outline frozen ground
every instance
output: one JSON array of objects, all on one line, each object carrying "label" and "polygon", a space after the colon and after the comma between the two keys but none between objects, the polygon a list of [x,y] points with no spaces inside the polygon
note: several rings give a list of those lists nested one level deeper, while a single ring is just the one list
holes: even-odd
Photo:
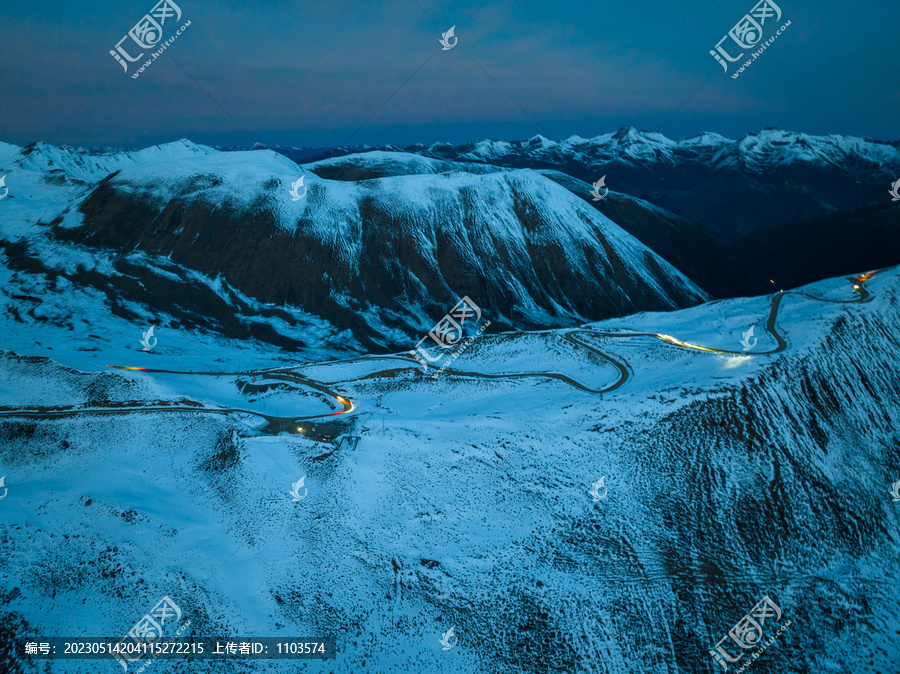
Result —
[{"label": "frozen ground", "polygon": [[[382,359],[302,366],[295,371],[342,392],[353,401],[358,449],[344,452],[295,434],[261,433],[245,414],[138,411],[48,419],[0,418],[0,471],[9,493],[0,503],[4,564],[0,566],[3,628],[7,635],[123,635],[164,594],[178,602],[195,635],[336,635],[338,659],[301,665],[312,672],[721,672],[707,652],[765,593],[776,600],[793,626],[751,666],[754,672],[891,672],[897,657],[899,513],[887,490],[900,476],[900,389],[896,369],[899,273],[888,269],[867,281],[868,303],[830,304],[789,293],[776,324],[789,347],[775,355],[722,354],[679,347],[650,336],[616,337],[609,333],[661,333],[698,345],[741,352],[741,334],[755,324],[759,352],[776,344],[764,329],[771,297],[728,300],[673,313],[647,313],[595,324],[580,338],[627,366],[629,378],[617,390],[597,395],[546,377],[483,379],[446,372],[437,382],[422,377],[412,360]],[[159,331],[157,350],[140,352],[140,329],[104,313],[100,299],[78,293],[87,324],[70,327],[3,316],[0,407],[188,400],[204,407],[257,405],[235,388],[234,378],[110,370],[108,364],[182,371],[254,372],[297,365],[273,348],[185,331]],[[476,373],[560,373],[598,390],[616,382],[618,371],[595,354],[566,340],[563,331],[481,337],[452,367]],[[297,662],[226,663],[157,661],[155,671],[299,671]],[[300,416],[334,411],[320,395],[298,388],[272,397],[280,412]],[[116,672],[120,666],[106,661],[54,661],[45,671],[15,659],[9,671]],[[827,299],[855,298],[847,279],[832,279],[804,289]],[[602,475],[609,496],[596,502],[587,491]],[[458,646],[443,652],[438,639],[454,625]],[[303,475],[309,495],[295,502],[288,490]]]}]

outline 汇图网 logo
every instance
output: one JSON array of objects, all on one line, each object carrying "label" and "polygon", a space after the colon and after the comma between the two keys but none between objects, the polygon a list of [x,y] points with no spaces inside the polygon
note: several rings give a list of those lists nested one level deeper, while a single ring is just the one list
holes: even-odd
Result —
[{"label": "\u6c47\u56fe\u7f51 logo", "polygon": [[[481,320],[481,310],[468,296],[464,296],[433,328],[416,346],[416,350],[409,352],[423,367],[423,373],[428,374],[428,362],[434,363],[446,359],[439,372],[431,375],[435,380],[444,369],[456,358],[462,354],[475,339],[477,335],[466,337],[466,344],[460,344],[465,334],[467,319],[470,325]],[[429,338],[445,352],[433,356],[421,346]],[[478,334],[482,333],[492,323],[488,321],[478,329]],[[446,352],[459,346],[451,355]]]},{"label": "\u6c47\u56fe\u7f51 logo", "polygon": [[[143,347],[142,350],[145,351],[149,351],[153,349],[156,345],[158,340],[154,336],[154,328],[152,325],[147,331],[142,333],[142,337],[140,341]],[[149,341],[152,339],[152,343]]]},{"label": "\u6c47\u56fe\u7f51 logo", "polygon": [[[155,606],[128,631],[128,635],[119,642],[115,650],[111,652],[127,673],[129,663],[134,663],[148,653],[145,645],[156,641],[164,636],[167,630],[166,625],[168,619],[170,630],[174,623],[180,623],[182,616],[182,612],[179,606],[168,596],[164,596]],[[188,620],[177,629],[173,636],[180,636],[192,621]]]},{"label": "\u6c47\u56fe\u7f51 logo", "polygon": [[900,480],[892,485],[892,490],[890,491],[892,498],[893,496],[893,501],[900,501]]},{"label": "\u6c47\u56fe\u7f51 logo", "polygon": [[[748,654],[748,660],[737,671],[742,672],[791,624],[789,619],[783,626],[763,644],[764,628],[767,618],[774,618],[774,622],[781,621],[782,611],[779,606],[767,596],[765,596],[716,644],[715,650],[708,650],[714,659],[727,672],[729,663],[735,663]],[[722,645],[729,637],[741,649],[734,658]],[[743,651],[757,649],[752,655]]]},{"label": "\u6c47\u56fe\u7f51 logo", "polygon": [[593,497],[594,502],[605,499],[607,497],[608,491],[605,485],[605,476],[602,476],[599,480],[592,484],[589,494]]},{"label": "\u6c47\u56fe\u7f51 logo", "polygon": [[[138,62],[148,50],[158,46],[158,50],[151,53],[151,57],[131,77],[136,78],[147,67],[190,25],[190,20],[174,32],[168,40],[161,43],[167,19],[170,23],[180,21],[182,14],[180,7],[171,0],[160,0],[148,13],[144,15],[109,52],[122,67],[124,72],[128,74],[128,63]],[[122,44],[131,39],[127,50]],[[141,52],[132,57],[130,50]]]},{"label": "\u6c47\u56fe\u7f51 logo", "polygon": [[[889,192],[892,197],[892,201],[900,201],[900,179],[893,183]],[[0,182],[0,185],[2,185],[2,182]]]},{"label": "\u6c47\u56fe\u7f51 logo", "polygon": [[[300,501],[307,496],[308,490],[305,486],[305,475],[296,482],[292,484],[292,490],[288,493],[290,493],[294,502]],[[300,495],[299,490],[300,488],[304,488],[304,491],[302,495]]]},{"label": "\u6c47\u56fe\u7f51 logo", "polygon": [[[605,186],[605,175],[598,180],[592,184],[591,194],[593,197],[593,201],[599,201],[603,199],[607,196],[609,190]],[[598,192],[600,188],[604,188],[604,192],[602,195]]]},{"label": "\u6c47\u56fe\u7f51 logo", "polygon": [[754,332],[755,326],[751,326],[748,330],[744,332],[741,340],[740,341],[743,346],[743,351],[748,351],[753,348],[754,348],[757,343],[757,338],[754,337]]},{"label": "\u6c47\u56fe\u7f51 logo", "polygon": [[458,39],[455,35],[455,24],[447,32],[443,33],[440,42],[443,46],[443,50],[447,50],[451,49],[456,46]]},{"label": "\u6c47\u56fe\u7f51 logo", "polygon": [[[764,33],[768,30],[771,32],[772,23],[779,22],[782,16],[782,11],[778,5],[771,0],[760,0],[751,10],[740,19],[716,45],[714,49],[709,52],[723,68],[728,73],[728,63],[734,63],[740,60],[749,49],[760,46],[731,78],[735,78],[759,56],[781,33],[790,24],[790,20],[773,33],[767,41],[761,44]],[[738,52],[734,57],[731,52]],[[768,20],[769,26],[765,26]]]},{"label": "\u6c47\u56fe\u7f51 logo", "polygon": [[[301,176],[298,180],[293,183],[290,192],[293,201],[298,201],[305,197],[307,193],[307,189],[304,185],[304,177],[306,176]],[[303,189],[302,194],[298,190],[302,187]]]},{"label": "\u6c47\u56fe\u7f51 logo", "polygon": [[442,650],[448,650],[454,647],[458,642],[458,638],[455,634],[455,627],[451,627],[450,629],[443,633],[442,632],[442,637],[439,641],[443,647]]}]

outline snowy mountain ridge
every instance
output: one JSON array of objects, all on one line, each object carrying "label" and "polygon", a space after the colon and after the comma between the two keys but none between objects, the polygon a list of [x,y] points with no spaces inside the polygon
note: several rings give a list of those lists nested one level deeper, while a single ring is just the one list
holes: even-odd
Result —
[{"label": "snowy mountain ridge", "polygon": [[554,141],[539,135],[523,141],[480,141],[457,145],[442,143],[388,148],[410,150],[438,158],[458,158],[462,160],[501,164],[509,158],[556,161],[564,157],[577,160],[585,166],[602,166],[612,162],[637,165],[649,163],[676,164],[688,161],[700,163],[713,170],[739,166],[750,171],[762,173],[779,166],[825,163],[843,165],[868,163],[878,165],[900,165],[900,141],[891,142],[839,135],[816,136],[777,129],[766,129],[757,133],[750,133],[740,140],[730,139],[715,133],[704,133],[675,141],[658,132],[640,131],[630,126],[625,126],[616,131],[585,139],[576,135],[561,141]]},{"label": "snowy mountain ridge", "polygon": [[5,170],[13,170],[17,169],[48,173],[61,172],[71,179],[89,183],[95,183],[115,171],[131,166],[148,164],[156,162],[176,161],[199,155],[210,155],[217,152],[211,148],[196,144],[186,139],[179,140],[134,151],[112,152],[98,155],[85,153],[68,146],[56,146],[43,142],[36,142],[24,147],[5,144],[0,148],[0,166]]},{"label": "snowy mountain ridge", "polygon": [[[89,157],[44,145],[22,149],[7,165],[13,217],[0,234],[9,241],[23,236],[7,253],[19,256],[17,264],[43,266],[51,273],[65,272],[72,283],[86,282],[151,306],[163,296],[166,314],[185,320],[233,314],[239,304],[227,293],[215,300],[208,290],[229,287],[261,304],[330,321],[336,335],[347,331],[370,350],[410,347],[464,294],[490,311],[496,329],[559,327],[642,310],[679,308],[705,301],[709,296],[682,273],[567,189],[529,169],[500,170],[400,153],[366,154],[300,166],[273,150],[223,152],[181,141],[121,156]],[[298,344],[295,334],[269,337],[286,346]],[[74,268],[58,254],[61,245],[71,249],[67,259],[82,259]],[[261,309],[246,307],[245,319],[255,323]],[[224,282],[195,284],[196,273]],[[158,290],[150,295],[134,284],[134,278]],[[297,198],[291,188],[301,176],[305,180]]]},{"label": "snowy mountain ridge", "polygon": [[504,167],[557,170],[590,184],[605,175],[608,188],[651,202],[698,225],[724,245],[730,245],[745,234],[770,226],[809,219],[837,211],[850,211],[886,201],[887,189],[900,175],[900,141],[883,141],[840,135],[818,136],[769,128],[736,141],[712,132],[674,141],[657,132],[640,131],[627,126],[587,139],[576,136],[556,142],[539,135],[525,141],[474,141],[460,144],[440,143],[384,148],[412,152],[439,159],[481,163]]}]

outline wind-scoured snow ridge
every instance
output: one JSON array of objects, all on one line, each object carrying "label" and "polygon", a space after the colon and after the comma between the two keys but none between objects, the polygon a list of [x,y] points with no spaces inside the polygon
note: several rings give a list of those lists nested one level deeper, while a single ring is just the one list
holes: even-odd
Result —
[{"label": "wind-scoured snow ridge", "polygon": [[[86,196],[78,198],[52,222],[52,246],[71,245],[110,252],[120,259],[136,250],[167,258],[181,268],[222,280],[259,303],[296,308],[329,321],[338,333],[349,330],[366,349],[395,349],[414,344],[464,295],[489,313],[496,329],[557,327],[650,309],[673,309],[702,302],[709,296],[674,267],[566,189],[530,170],[498,170],[488,167],[438,161],[411,154],[376,153],[298,166],[277,152],[264,150],[243,152],[190,152],[188,156],[133,164],[105,177]],[[46,258],[47,244],[35,239],[28,255]],[[291,186],[303,177],[300,199],[292,195]]]}]

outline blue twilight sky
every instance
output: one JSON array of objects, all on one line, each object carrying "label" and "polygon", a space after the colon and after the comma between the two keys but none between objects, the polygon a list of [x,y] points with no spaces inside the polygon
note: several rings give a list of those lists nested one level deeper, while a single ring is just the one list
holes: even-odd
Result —
[{"label": "blue twilight sky", "polygon": [[[163,41],[189,19],[192,24],[136,79],[130,78],[141,62],[124,71],[109,53],[157,0],[86,0],[66,2],[4,0],[0,35],[0,140],[21,145],[37,140],[74,145],[143,146],[184,137],[206,144],[325,146],[347,143],[385,144],[499,138],[593,136],[628,124],[679,138],[710,130],[735,138],[771,125],[815,134],[846,133],[887,140],[900,139],[900,4],[895,0],[776,0],[784,16],[764,24],[764,40],[789,19],[792,24],[735,80],[709,54],[756,0],[629,1],[557,2],[546,0],[351,0],[246,2],[175,0],[184,14],[163,24]],[[438,39],[454,24],[459,41],[453,49],[443,51]],[[129,38],[122,45],[135,57],[140,51]],[[739,51],[730,40],[722,45],[736,56]]]}]

